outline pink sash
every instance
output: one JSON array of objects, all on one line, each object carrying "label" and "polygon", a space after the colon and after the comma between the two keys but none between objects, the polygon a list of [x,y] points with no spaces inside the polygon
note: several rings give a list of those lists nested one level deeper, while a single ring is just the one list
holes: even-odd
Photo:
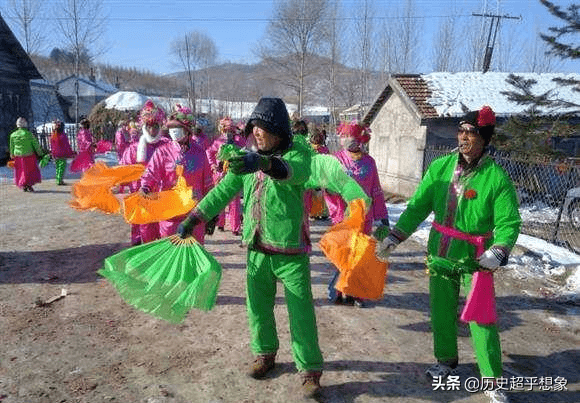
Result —
[{"label": "pink sash", "polygon": [[[460,321],[467,322],[473,321],[483,325],[488,325],[496,323],[497,319],[495,296],[493,277],[493,273],[489,271],[476,271],[472,277],[472,285],[460,317]],[[463,240],[473,244],[476,248],[476,258],[480,256],[484,251],[485,240],[490,235],[473,235],[433,222],[432,224],[433,228],[442,234],[453,238]]]}]

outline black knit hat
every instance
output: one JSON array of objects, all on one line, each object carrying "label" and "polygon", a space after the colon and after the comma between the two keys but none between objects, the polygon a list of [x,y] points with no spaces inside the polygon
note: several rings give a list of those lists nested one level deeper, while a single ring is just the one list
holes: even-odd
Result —
[{"label": "black knit hat", "polygon": [[289,147],[292,135],[289,117],[285,104],[281,98],[261,98],[252,113],[245,127],[245,133],[247,137],[252,132],[255,125],[282,139],[281,150]]},{"label": "black knit hat", "polygon": [[466,123],[472,125],[477,128],[479,133],[485,141],[485,145],[489,144],[494,133],[495,126],[496,120],[495,114],[491,108],[486,105],[481,108],[480,110],[467,112],[461,120],[460,125]]}]

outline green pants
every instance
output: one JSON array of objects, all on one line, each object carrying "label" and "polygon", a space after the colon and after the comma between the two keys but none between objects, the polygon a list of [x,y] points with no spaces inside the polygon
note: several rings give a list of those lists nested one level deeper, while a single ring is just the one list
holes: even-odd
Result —
[{"label": "green pants", "polygon": [[[431,322],[433,331],[434,349],[435,358],[439,361],[447,364],[457,362],[458,358],[457,331],[458,309],[458,302],[461,282],[463,289],[467,291],[471,290],[471,274],[460,274],[447,277],[439,275],[430,276],[430,294]],[[501,349],[498,330],[496,325],[480,325],[475,322],[470,322],[469,326],[474,350],[481,377],[500,377],[502,373]]]},{"label": "green pants", "polygon": [[56,182],[59,183],[63,181],[64,175],[66,169],[66,165],[67,165],[66,159],[62,158],[63,159],[55,159],[56,177]]},{"label": "green pants", "polygon": [[251,349],[254,354],[261,354],[274,353],[278,350],[279,344],[276,328],[274,309],[277,285],[277,280],[281,281],[284,288],[289,320],[293,358],[299,371],[321,370],[323,363],[322,355],[319,347],[317,329],[311,285],[309,258],[306,254],[295,255],[267,254],[253,250],[248,250],[247,261],[247,308],[251,338]]}]

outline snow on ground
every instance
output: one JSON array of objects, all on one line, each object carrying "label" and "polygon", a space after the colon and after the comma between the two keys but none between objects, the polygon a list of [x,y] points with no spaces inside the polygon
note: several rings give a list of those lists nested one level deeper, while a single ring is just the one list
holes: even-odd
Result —
[{"label": "snow on ground", "polygon": [[[565,284],[554,291],[562,298],[575,300],[580,299],[580,255],[575,254],[567,249],[551,244],[543,240],[520,233],[516,244],[532,252],[538,256],[531,256],[527,254],[510,256],[506,269],[510,270],[511,274],[517,278],[541,278],[550,279],[564,276],[569,272],[570,274]],[[553,215],[552,223],[557,216],[557,212],[550,211],[544,206],[531,205],[520,208],[522,219],[538,222],[540,218],[545,222],[551,222],[545,218],[546,214]],[[410,238],[426,246],[431,225],[434,217],[432,213],[418,228]],[[395,224],[406,207],[406,203],[400,204],[387,203],[390,223]]]}]

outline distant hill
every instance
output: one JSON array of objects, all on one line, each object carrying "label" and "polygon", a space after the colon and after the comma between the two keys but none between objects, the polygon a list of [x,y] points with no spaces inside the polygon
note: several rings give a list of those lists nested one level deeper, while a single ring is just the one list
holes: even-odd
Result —
[{"label": "distant hill", "polygon": [[[262,63],[252,64],[226,63],[195,71],[195,86],[198,97],[234,101],[255,102],[262,96],[278,96],[290,103],[298,103],[296,91],[284,80],[285,76]],[[81,66],[81,75],[88,77],[94,75],[97,79],[110,83],[121,90],[136,91],[145,95],[172,97],[187,97],[187,72],[179,72],[168,75],[157,75],[153,73],[132,68],[118,67],[107,65]],[[327,60],[319,57],[311,67],[313,71],[306,83],[305,105],[328,105],[329,86]],[[356,70],[340,65],[336,69],[338,87],[336,89],[337,106],[345,107],[357,103],[358,74]],[[33,55],[32,59],[40,72],[47,81],[54,83],[74,74],[74,66],[66,63],[58,63],[48,57]],[[371,95],[379,91],[381,86],[379,82]],[[372,79],[377,80],[377,75]]]}]

